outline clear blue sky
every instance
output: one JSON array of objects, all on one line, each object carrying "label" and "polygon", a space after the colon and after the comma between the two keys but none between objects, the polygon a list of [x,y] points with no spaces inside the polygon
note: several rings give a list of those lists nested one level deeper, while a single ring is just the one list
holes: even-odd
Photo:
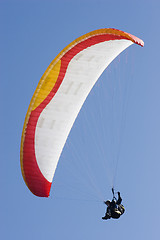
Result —
[{"label": "clear blue sky", "polygon": [[[146,1],[110,0],[84,0],[74,1],[28,0],[16,1],[0,0],[0,24],[1,28],[0,47],[0,104],[1,108],[0,129],[1,164],[0,184],[1,188],[0,209],[0,235],[3,240],[18,239],[54,239],[58,240],[65,239],[75,240],[118,239],[128,240],[143,239],[147,240],[159,238],[159,210],[158,205],[160,194],[159,189],[160,171],[160,102],[159,55],[160,21],[159,12],[160,4],[158,0]],[[144,40],[145,44],[144,48],[133,45],[113,63],[103,75],[89,96],[72,130],[59,162],[51,192],[50,198],[46,199],[36,197],[30,193],[22,178],[20,167],[20,147],[21,135],[25,116],[33,93],[42,75],[49,64],[63,48],[76,38],[90,31],[107,27],[116,28],[130,33]],[[107,175],[102,166],[102,161],[106,159],[112,163],[115,154],[119,154],[115,188],[122,192],[123,202],[126,208],[126,212],[118,221],[112,220],[104,223],[101,219],[105,211],[105,207],[98,197],[92,198],[93,191],[90,181],[90,170],[95,174],[97,187],[103,194],[106,199],[112,197]],[[99,104],[103,102],[103,113],[100,119]],[[88,173],[76,161],[81,162],[83,159]],[[115,91],[113,83],[120,83],[119,89]],[[124,108],[122,126],[120,118]],[[125,91],[126,83],[128,87]],[[123,144],[118,144],[119,140]]]}]

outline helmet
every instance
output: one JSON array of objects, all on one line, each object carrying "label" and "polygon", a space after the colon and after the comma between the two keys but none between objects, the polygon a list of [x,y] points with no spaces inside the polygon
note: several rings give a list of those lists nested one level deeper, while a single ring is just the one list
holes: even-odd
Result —
[{"label": "helmet", "polygon": [[109,206],[111,202],[112,201],[108,200],[104,203],[108,206]]}]

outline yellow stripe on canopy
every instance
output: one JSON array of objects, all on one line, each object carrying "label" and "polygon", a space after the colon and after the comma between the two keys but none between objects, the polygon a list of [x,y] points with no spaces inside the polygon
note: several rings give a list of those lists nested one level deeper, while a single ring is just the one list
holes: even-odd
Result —
[{"label": "yellow stripe on canopy", "polygon": [[[57,80],[59,73],[61,65],[61,60],[59,60],[49,72],[47,76],[43,79],[43,77],[42,76],[41,83],[41,87],[40,87],[38,92],[37,90],[37,96],[35,96],[35,100],[33,105],[32,110],[36,109],[43,101],[49,94],[53,88]],[[38,90],[38,88],[36,89]]]}]

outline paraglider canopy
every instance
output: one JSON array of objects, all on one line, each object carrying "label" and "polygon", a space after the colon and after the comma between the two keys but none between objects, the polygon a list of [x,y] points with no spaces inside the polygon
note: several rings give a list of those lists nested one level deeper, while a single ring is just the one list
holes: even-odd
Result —
[{"label": "paraglider canopy", "polygon": [[132,44],[135,43],[142,46],[144,45],[143,41],[132,35],[116,29],[106,28],[108,29],[100,29],[86,34],[75,40],[61,51],[55,59],[51,63],[41,78],[39,83],[31,100],[26,116],[23,129],[21,143],[21,166],[22,174],[26,184],[33,194],[43,197],[48,197],[50,192],[51,185],[58,161],[67,138],[77,116],[85,100],[98,78],[115,57]]}]

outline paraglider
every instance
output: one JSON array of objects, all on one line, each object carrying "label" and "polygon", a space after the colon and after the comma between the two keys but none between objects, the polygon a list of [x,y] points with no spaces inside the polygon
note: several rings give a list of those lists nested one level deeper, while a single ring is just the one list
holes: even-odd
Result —
[{"label": "paraglider", "polygon": [[108,29],[100,29],[86,34],[78,38],[63,49],[51,63],[41,78],[39,83],[31,100],[26,116],[22,132],[20,156],[21,160],[21,168],[23,177],[26,184],[32,193],[40,197],[48,197],[50,193],[50,190],[54,174],[62,151],[70,131],[79,112],[86,98],[94,85],[102,73],[107,67],[121,52],[134,43],[143,46],[143,41],[132,35],[116,29],[106,28]]},{"label": "paraglider", "polygon": [[104,220],[111,219],[109,218],[118,219],[125,211],[125,209],[123,205],[121,204],[122,200],[121,195],[120,197],[120,192],[116,192],[118,193],[118,201],[116,198],[114,194],[114,189],[112,188],[113,197],[112,201],[108,200],[103,202],[107,205],[107,208],[105,216],[101,218]]}]

